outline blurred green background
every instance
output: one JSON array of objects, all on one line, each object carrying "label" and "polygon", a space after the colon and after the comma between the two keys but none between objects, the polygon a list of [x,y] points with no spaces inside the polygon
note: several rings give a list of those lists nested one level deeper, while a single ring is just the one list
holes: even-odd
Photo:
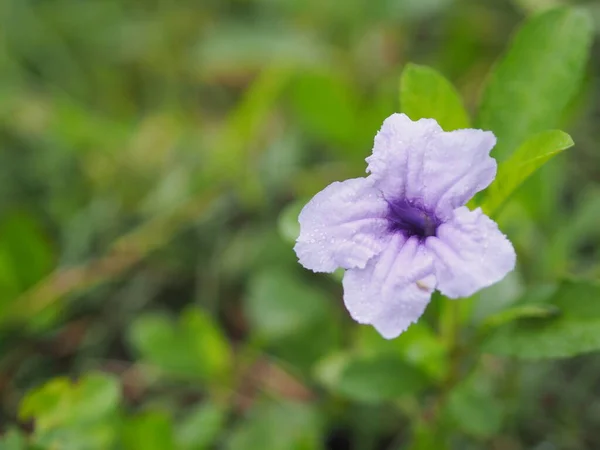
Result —
[{"label": "blurred green background", "polygon": [[[458,333],[448,332],[456,315],[435,297],[424,320],[395,341],[384,341],[370,328],[353,323],[344,309],[339,275],[316,275],[299,267],[292,249],[299,207],[330,182],[363,175],[373,138],[384,118],[399,110],[398,88],[402,67],[409,62],[433,66],[455,84],[469,111],[475,111],[488,73],[520,23],[540,10],[568,2],[557,0],[109,0],[4,0],[0,5],[0,419],[1,449],[288,449],[462,449],[600,449],[600,359],[596,353],[565,360],[524,362],[479,352],[476,325],[524,295],[536,295],[564,276],[599,277],[600,202],[599,51],[594,45],[583,84],[556,124],[570,132],[576,145],[525,184],[498,219],[518,250],[518,270],[501,283],[470,299]],[[578,2],[583,12],[600,23],[600,3]]]}]

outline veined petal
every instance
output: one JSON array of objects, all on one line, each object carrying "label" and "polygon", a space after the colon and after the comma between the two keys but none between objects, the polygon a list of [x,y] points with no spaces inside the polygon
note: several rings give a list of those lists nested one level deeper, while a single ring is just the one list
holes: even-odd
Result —
[{"label": "veined petal", "polygon": [[387,196],[405,198],[406,194],[408,181],[411,173],[420,172],[419,168],[423,162],[424,150],[428,140],[434,135],[443,131],[434,119],[422,119],[414,122],[407,115],[395,113],[385,119],[381,128],[375,137],[372,155],[366,158],[368,165],[367,170],[376,181],[378,186]]},{"label": "veined petal", "polygon": [[390,239],[390,234],[387,229],[388,223],[385,218],[388,206],[378,190],[372,187],[372,181],[365,178],[358,178],[339,182],[335,182],[314,196],[299,215],[300,233],[294,248],[300,262],[303,266],[316,272],[332,272],[339,267],[347,269],[364,267],[370,259],[379,254]]},{"label": "veined petal", "polygon": [[343,281],[345,304],[353,319],[361,323],[372,324],[387,340],[396,337],[404,331],[423,314],[435,287],[433,260],[428,250],[414,237],[407,240],[400,234],[395,234],[387,246],[378,257],[371,259],[364,269],[346,270]]},{"label": "veined petal", "polygon": [[373,154],[367,159],[369,171],[376,180],[376,185],[387,198],[404,198],[430,211],[442,220],[448,220],[454,209],[465,204],[474,194],[488,186],[496,175],[496,161],[488,155],[497,141],[492,133],[487,131],[468,129],[444,132],[434,119],[422,119],[418,121],[411,121],[405,114],[395,114],[386,119],[375,139]]},{"label": "veined petal", "polygon": [[[439,133],[432,137],[429,143],[420,182],[424,183],[423,194],[424,204],[433,211],[438,217],[443,219],[449,217],[455,209],[464,205],[478,192],[486,188],[495,178],[497,167],[496,160],[489,156],[490,152],[496,143],[496,139],[492,132],[473,129],[464,129],[448,132]],[[412,184],[410,189],[414,190],[414,195],[418,195],[419,187]]]},{"label": "veined petal", "polygon": [[384,338],[389,339],[395,338],[408,329],[411,324],[416,322],[421,317],[424,312],[426,307],[429,302],[436,283],[436,279],[434,275],[429,275],[408,286],[403,293],[404,296],[402,302],[391,303],[386,306],[380,315],[373,320],[372,324],[375,328]]},{"label": "veined petal", "polygon": [[492,285],[500,280],[515,267],[516,255],[513,247],[504,234],[499,231],[497,224],[482,213],[480,208],[470,212],[467,207],[462,207],[455,210],[451,219],[438,227],[437,236],[428,238],[425,245],[434,255],[435,272],[438,284],[437,288],[445,295],[451,298],[466,297],[485,287]]}]

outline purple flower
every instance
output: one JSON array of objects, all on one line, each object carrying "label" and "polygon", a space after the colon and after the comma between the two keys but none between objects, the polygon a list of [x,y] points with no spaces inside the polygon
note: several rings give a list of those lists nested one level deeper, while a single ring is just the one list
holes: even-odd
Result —
[{"label": "purple flower", "polygon": [[413,123],[405,114],[395,114],[385,120],[374,142],[373,154],[367,158],[369,176],[333,183],[314,196],[301,212],[299,218],[301,230],[294,249],[302,266],[317,272],[331,272],[340,267],[346,269],[343,280],[344,302],[352,317],[358,322],[373,325],[383,337],[390,339],[398,336],[422,315],[434,289],[451,298],[466,297],[500,280],[515,267],[516,256],[512,245],[493,222],[478,208],[473,211],[464,206],[473,195],[488,186],[496,176],[496,161],[488,155],[496,141],[492,132],[473,129],[444,132],[434,119],[422,119]]}]

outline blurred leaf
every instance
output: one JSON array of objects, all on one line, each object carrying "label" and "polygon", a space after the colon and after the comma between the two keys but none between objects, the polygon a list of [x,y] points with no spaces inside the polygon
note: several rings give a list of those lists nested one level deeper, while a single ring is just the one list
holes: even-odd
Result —
[{"label": "blurred leaf", "polygon": [[149,411],[132,418],[127,419],[123,426],[122,438],[123,448],[126,450],[176,450],[171,419],[167,414],[156,411]]},{"label": "blurred leaf", "polygon": [[560,310],[555,305],[535,304],[529,305],[522,305],[506,309],[490,316],[482,323],[482,327],[487,328],[485,327],[493,328],[513,321],[518,319],[531,318],[550,318],[560,314]]},{"label": "blurred leaf", "polygon": [[436,424],[421,420],[414,428],[413,434],[410,446],[406,449],[411,450],[449,450],[450,448],[447,436],[443,434],[443,429]]},{"label": "blurred leaf", "polygon": [[563,281],[551,299],[549,303],[558,308],[565,317],[580,319],[600,319],[600,283],[597,281],[572,279]]},{"label": "blurred leaf", "polygon": [[349,363],[353,356],[348,352],[344,352],[340,351],[340,352],[333,353],[322,359],[313,369],[313,376],[317,381],[331,390],[334,390],[338,383],[341,376],[342,372]]},{"label": "blurred leaf", "polygon": [[[597,226],[600,221],[600,192],[595,187],[585,192],[575,208],[567,217],[564,225],[559,228],[549,241],[548,259],[547,263],[552,266],[552,273],[564,273],[569,272],[574,261],[578,255],[578,251],[583,243],[590,242],[597,242],[600,238],[600,227]],[[592,254],[592,259],[596,256]]]},{"label": "blurred leaf", "polygon": [[86,375],[73,385],[67,378],[56,378],[41,386],[30,391],[22,401],[19,414],[21,418],[26,419],[35,418],[38,428],[43,430],[66,423],[85,422],[93,422],[112,414],[118,406],[120,399],[120,386],[118,380],[111,376],[99,373],[92,373]]},{"label": "blurred leaf", "polygon": [[29,448],[26,439],[22,433],[15,428],[10,428],[0,439],[0,450],[26,450]]},{"label": "blurred leaf", "polygon": [[226,409],[209,402],[204,402],[192,410],[187,412],[185,416],[176,426],[176,434],[177,448],[181,450],[202,450],[211,448],[225,425],[227,417],[227,413]]},{"label": "blurred leaf", "polygon": [[281,450],[318,450],[322,448],[321,439],[321,426],[319,417],[316,411],[308,405],[283,401],[265,401],[255,403],[252,408],[234,430],[225,447],[228,450],[253,450],[258,449]]},{"label": "blurred leaf", "polygon": [[113,376],[92,372],[73,384],[67,378],[57,378],[29,392],[23,400],[18,415],[25,420],[34,419],[36,424],[35,435],[36,441],[60,448],[72,448],[99,449],[110,448],[116,437],[115,421],[120,399],[120,384]]},{"label": "blurred leaf", "polygon": [[18,294],[30,287],[50,271],[53,265],[53,252],[50,244],[33,218],[24,214],[16,213],[7,216],[0,224],[0,300],[0,310]]},{"label": "blurred leaf", "polygon": [[318,289],[302,282],[291,274],[279,269],[267,269],[256,275],[251,282],[246,303],[246,311],[253,330],[268,340],[273,341],[296,334],[322,317],[329,315],[329,305],[327,297]]},{"label": "blurred leaf", "polygon": [[551,158],[573,145],[573,141],[569,135],[559,130],[549,130],[535,135],[529,138],[511,155],[509,159],[499,165],[498,172],[495,180],[485,192],[485,199],[480,207],[489,215],[493,217],[516,189],[533,173]]},{"label": "blurred leaf", "polygon": [[259,161],[258,174],[264,187],[266,196],[276,198],[282,191],[285,192],[289,189],[290,180],[294,178],[301,169],[302,164],[306,157],[303,134],[286,129],[282,129],[278,135],[272,136],[270,144],[264,149]]},{"label": "blurred leaf", "polygon": [[290,243],[294,243],[299,235],[300,231],[300,225],[298,219],[299,214],[307,202],[306,200],[298,200],[286,206],[280,214],[278,220],[278,229],[280,234],[284,240]]},{"label": "blurred leaf", "polygon": [[542,321],[526,324],[513,324],[508,328],[500,328],[485,344],[482,350],[491,353],[528,359],[549,358],[562,358],[571,357],[583,353],[600,350],[600,319],[576,320],[556,319],[552,321]]},{"label": "blurred leaf", "polygon": [[292,364],[297,368],[308,370],[314,362],[335,349],[339,342],[340,326],[329,300],[323,291],[307,283],[282,269],[270,268],[256,274],[251,281],[245,305],[252,332],[264,339],[274,354]]},{"label": "blurred leaf", "polygon": [[[452,4],[452,0],[406,0],[400,1],[388,0],[380,3],[385,6],[381,9],[383,19],[391,19],[409,22],[423,19],[433,15],[439,13]],[[372,7],[376,6],[367,1],[367,5]],[[365,14],[362,10],[360,13]]]},{"label": "blurred leaf", "polygon": [[401,110],[413,120],[424,118],[431,118],[436,119],[440,126],[446,131],[448,131],[470,127],[468,116],[459,94],[448,80],[432,68],[408,63],[403,70],[400,82],[400,98]]},{"label": "blurred leaf", "polygon": [[247,226],[237,231],[228,239],[220,257],[221,273],[230,278],[245,277],[268,267],[276,266],[281,268],[286,267],[297,268],[297,258],[289,243],[284,241],[277,230],[270,224],[253,225],[249,224]]},{"label": "blurred leaf", "polygon": [[471,308],[467,311],[467,315],[466,319],[474,323],[480,323],[489,317],[508,308],[522,297],[525,288],[522,275],[518,271],[514,271],[506,275],[504,279],[493,285],[482,290],[467,300],[472,302]]},{"label": "blurred leaf", "polygon": [[201,365],[191,353],[187,343],[179,333],[175,324],[167,317],[162,315],[149,313],[138,317],[131,325],[129,332],[129,340],[131,344],[143,359],[169,373],[192,376],[197,376],[202,370]]},{"label": "blurred leaf", "polygon": [[587,59],[593,33],[590,17],[582,11],[568,8],[557,8],[534,16],[524,24],[515,36],[509,49],[496,66],[491,74],[484,92],[476,127],[493,131],[499,140],[492,154],[500,161],[504,161],[516,148],[522,142],[531,135],[557,126],[562,113],[579,88]]},{"label": "blurred leaf", "polygon": [[227,380],[232,366],[232,354],[227,341],[221,331],[208,315],[195,308],[189,308],[183,312],[178,324],[166,316],[158,314],[146,314],[136,319],[131,326],[129,333],[129,339],[131,344],[144,359],[170,375],[210,380],[214,382],[222,382]]},{"label": "blurred leaf", "polygon": [[[483,345],[483,350],[492,353],[523,358],[562,358],[596,350],[600,350],[600,285],[594,282],[573,280],[563,282],[557,291],[547,300],[540,305],[532,304],[538,307],[554,308],[560,311],[559,315],[554,314],[548,318],[542,318],[514,321],[499,327],[493,331]],[[524,308],[529,305],[525,303],[522,307]]]},{"label": "blurred leaf", "polygon": [[[242,99],[230,115],[219,133],[219,138],[211,146],[213,150],[204,171],[205,176],[198,178],[201,185],[197,188],[214,189],[215,184],[220,184],[224,182],[234,183],[238,193],[246,203],[255,204],[262,200],[262,188],[255,162],[258,152],[254,151],[252,144],[256,139],[257,135],[269,118],[275,103],[283,90],[288,84],[291,76],[291,69],[286,66],[273,65],[264,68],[247,89]],[[261,146],[257,147],[262,150]]]},{"label": "blurred leaf", "polygon": [[359,104],[356,89],[344,76],[332,73],[304,73],[297,76],[291,86],[291,104],[299,120],[306,130],[319,138],[326,140],[331,144],[356,145],[357,112]]},{"label": "blurred leaf", "polygon": [[339,392],[354,400],[365,402],[376,402],[394,399],[406,395],[417,393],[427,385],[427,380],[421,372],[397,358],[385,356],[370,358],[363,358],[351,360],[341,373],[338,388]]},{"label": "blurred leaf", "polygon": [[182,313],[181,320],[181,326],[184,333],[184,340],[192,346],[192,350],[202,362],[207,378],[214,381],[219,380],[229,375],[233,365],[233,356],[229,343],[221,330],[213,320],[206,313],[194,308],[188,308]]},{"label": "blurred leaf", "polygon": [[298,370],[307,372],[311,370],[314,364],[326,355],[337,350],[341,343],[342,332],[339,318],[333,315],[332,311],[328,311],[327,314],[323,315],[307,324],[303,328],[296,332],[271,342],[269,346],[275,356],[285,361]]},{"label": "blurred leaf", "polygon": [[440,381],[446,376],[449,367],[448,350],[444,343],[425,322],[419,322],[412,325],[396,339],[391,340],[385,339],[372,327],[365,326],[357,327],[357,346],[362,355],[373,356],[386,354],[395,355],[421,370],[429,376]]},{"label": "blurred leaf", "polygon": [[242,26],[234,24],[222,24],[201,38],[196,51],[197,59],[197,67],[202,71],[202,75],[210,77],[255,71],[268,65],[275,64],[296,67],[309,67],[323,64],[329,57],[330,49],[323,45],[322,41],[317,40],[303,32],[297,31],[291,28],[276,29],[266,26]]},{"label": "blurred leaf", "polygon": [[483,438],[493,436],[499,432],[503,422],[504,411],[498,399],[496,399],[491,391],[492,387],[488,381],[480,379],[478,375],[473,375],[468,378],[452,389],[449,396],[446,412],[454,423],[463,431],[473,436]]},{"label": "blurred leaf", "polygon": [[377,403],[396,399],[406,395],[414,395],[428,385],[427,377],[420,371],[396,355],[383,353],[378,355],[364,356],[358,356],[347,354],[335,354],[324,360],[316,367],[316,377],[331,390],[348,398],[359,402],[370,403]]}]

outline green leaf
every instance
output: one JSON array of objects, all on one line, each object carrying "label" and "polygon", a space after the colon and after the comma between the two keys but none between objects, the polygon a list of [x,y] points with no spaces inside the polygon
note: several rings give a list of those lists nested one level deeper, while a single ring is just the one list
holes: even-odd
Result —
[{"label": "green leaf", "polygon": [[493,395],[491,383],[476,373],[453,388],[450,394],[446,408],[446,413],[458,428],[467,433],[476,437],[483,438],[490,437],[498,433],[501,427],[504,415],[504,411],[499,402]]},{"label": "green leaf", "polygon": [[357,115],[359,103],[355,87],[349,82],[347,77],[341,74],[329,73],[305,73],[297,76],[292,84],[290,92],[292,107],[299,121],[308,132],[335,145],[350,146],[357,148],[357,143],[355,138],[358,124]]},{"label": "green leaf", "polygon": [[278,220],[278,229],[281,236],[284,240],[290,243],[294,243],[299,235],[300,231],[300,225],[298,219],[299,214],[308,201],[304,200],[298,200],[286,206],[280,214]]},{"label": "green leaf", "polygon": [[483,95],[477,122],[477,128],[492,130],[499,140],[492,154],[502,162],[523,142],[531,135],[557,126],[564,109],[580,87],[593,34],[592,22],[588,14],[579,10],[567,8],[557,8],[542,13],[529,19],[516,34],[510,47],[491,73]]},{"label": "green leaf", "polygon": [[291,273],[279,268],[264,269],[252,278],[245,306],[245,311],[254,334],[262,340],[273,354],[300,369],[309,370],[316,361],[335,350],[339,343],[340,331],[339,317],[334,314],[333,306],[324,291],[304,281]]},{"label": "green leaf", "polygon": [[[579,254],[582,244],[589,242],[597,242],[600,238],[600,228],[598,224],[600,220],[600,189],[592,187],[582,195],[573,211],[563,219],[563,224],[548,241],[549,255],[545,261],[551,268],[551,273],[564,273],[575,270],[587,263],[586,259],[580,258]],[[590,257],[597,259],[597,253]],[[573,266],[575,260],[577,265]]]},{"label": "green leaf", "polygon": [[323,63],[330,58],[330,49],[322,45],[324,40],[316,40],[299,31],[289,27],[282,29],[274,29],[270,27],[254,26],[245,26],[222,24],[210,33],[202,38],[197,47],[196,53],[198,69],[210,76],[216,76],[247,71],[251,73],[275,62],[292,67],[310,67],[317,63]]},{"label": "green leaf", "polygon": [[211,448],[225,424],[227,416],[227,410],[222,407],[206,401],[187,413],[176,427],[176,439],[178,446],[177,448],[183,450],[202,450]]},{"label": "green leaf", "polygon": [[500,355],[517,357],[527,359],[552,358],[565,358],[592,351],[600,350],[600,319],[576,320],[563,320],[557,319],[553,321],[538,321],[526,324],[517,324],[498,330],[483,346],[484,351]]},{"label": "green leaf", "polygon": [[449,81],[432,68],[407,63],[402,73],[400,83],[400,94],[401,110],[413,120],[424,118],[434,118],[444,130],[448,131],[470,127],[469,119],[460,96]]},{"label": "green leaf", "polygon": [[16,213],[6,217],[0,224],[0,309],[17,295],[33,285],[49,272],[52,267],[54,256],[50,243],[44,235],[38,224],[33,218],[24,214]]},{"label": "green leaf", "polygon": [[320,363],[315,369],[317,378],[331,390],[353,400],[365,403],[378,403],[396,399],[403,396],[417,393],[427,386],[429,380],[423,373],[396,355],[383,353],[378,355],[365,356],[344,354],[335,354]]},{"label": "green leaf", "polygon": [[529,138],[512,154],[510,158],[499,165],[497,177],[490,187],[485,192],[485,197],[481,207],[490,216],[496,215],[502,206],[525,180],[550,159],[573,145],[573,141],[569,135],[559,130],[548,130],[535,135]]},{"label": "green leaf", "polygon": [[93,373],[85,376],[76,383],[71,383],[67,378],[56,378],[41,386],[30,391],[23,400],[20,409],[19,416],[25,420],[35,418],[38,429],[47,429],[57,426],[74,423],[91,423],[104,418],[115,412],[120,400],[120,388],[118,380],[111,376],[99,373]]},{"label": "green leaf", "polygon": [[144,360],[162,370],[165,374],[177,377],[202,379],[218,382],[226,382],[231,371],[232,365],[232,354],[228,342],[218,327],[209,316],[197,309],[189,308],[183,312],[178,323],[172,320],[167,316],[155,313],[143,315],[134,321],[129,331],[129,340],[131,344]]},{"label": "green leaf", "polygon": [[253,450],[258,449],[281,450],[318,450],[322,448],[321,439],[321,426],[320,419],[316,411],[308,405],[283,401],[262,401],[255,404],[233,431],[225,447],[228,450]]},{"label": "green leaf", "polygon": [[221,330],[212,319],[212,318],[200,310],[195,308],[188,308],[182,314],[180,321],[184,339],[191,347],[191,351],[202,363],[203,373],[206,378],[213,381],[223,380],[229,376],[233,366],[233,356],[229,343]]},{"label": "green leaf", "polygon": [[9,428],[9,430],[4,434],[0,440],[0,450],[27,450],[28,448],[26,439],[23,435],[18,429],[14,428]]},{"label": "green leaf", "polygon": [[484,320],[481,326],[484,328],[493,328],[519,319],[532,318],[549,318],[557,315],[561,312],[555,305],[535,304],[527,305],[527,304],[506,309],[490,316]]},{"label": "green leaf", "polygon": [[[560,310],[559,316],[555,314],[549,318],[530,318],[511,322],[494,330],[483,343],[483,351],[503,355],[529,359],[542,358],[559,358],[568,357],[587,352],[600,350],[600,284],[593,282],[572,280],[563,282],[553,295],[538,306],[551,307]],[[523,307],[527,305],[526,301]]]},{"label": "green leaf", "polygon": [[18,415],[25,420],[34,419],[36,426],[34,440],[45,448],[75,448],[98,449],[111,448],[116,438],[115,421],[118,417],[118,409],[120,398],[120,386],[118,380],[111,376],[98,373],[93,373],[85,376],[75,383],[65,378],[57,378],[29,392],[23,400]]},{"label": "green leaf", "polygon": [[122,441],[125,450],[174,450],[176,449],[171,418],[165,413],[157,411],[148,411],[127,420],[123,426]]},{"label": "green leaf", "polygon": [[302,282],[289,273],[278,269],[268,269],[255,276],[251,282],[249,295],[246,302],[246,312],[254,330],[268,340],[273,341],[296,334],[329,313],[328,299],[322,291]]},{"label": "green leaf", "polygon": [[197,376],[202,370],[201,364],[190,351],[187,343],[177,328],[176,324],[168,317],[163,315],[151,313],[138,317],[131,325],[129,332],[129,344],[134,348],[144,361],[156,366],[167,373],[178,376]]},{"label": "green leaf", "polygon": [[422,321],[412,325],[398,338],[391,340],[384,339],[373,327],[364,326],[356,328],[357,336],[357,348],[362,355],[371,356],[386,354],[395,355],[422,371],[432,378],[440,380],[446,376],[449,365],[448,352],[447,347],[428,325]]},{"label": "green leaf", "polygon": [[450,450],[450,448],[447,435],[444,435],[443,430],[435,423],[431,423],[425,420],[419,420],[413,427],[413,433],[410,445],[406,448],[409,450]]}]

